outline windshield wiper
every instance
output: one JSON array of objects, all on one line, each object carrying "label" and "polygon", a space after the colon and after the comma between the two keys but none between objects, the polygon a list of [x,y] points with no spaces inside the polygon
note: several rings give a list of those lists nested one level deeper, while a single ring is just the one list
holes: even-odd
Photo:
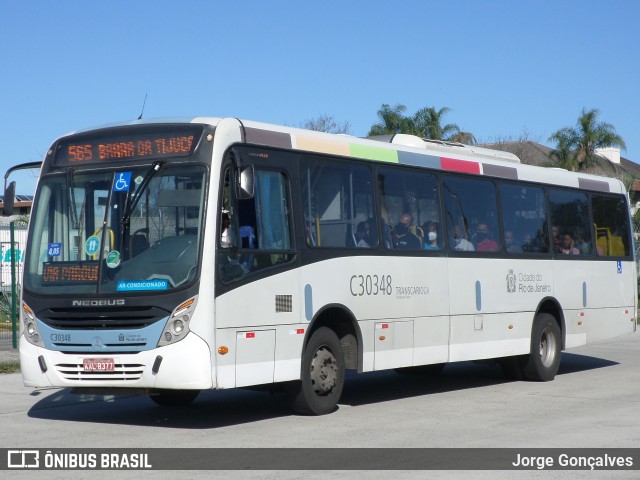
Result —
[{"label": "windshield wiper", "polygon": [[68,198],[70,211],[70,215],[71,225],[73,230],[79,230],[79,224],[77,212],[76,207],[75,195],[73,183],[73,169],[68,167],[66,178],[66,185],[68,192]]},{"label": "windshield wiper", "polygon": [[164,163],[163,161],[155,161],[145,175],[142,181],[132,197],[130,202],[126,205],[122,216],[121,225],[128,225],[129,223],[131,214],[139,202],[145,189],[152,179],[159,171]]}]

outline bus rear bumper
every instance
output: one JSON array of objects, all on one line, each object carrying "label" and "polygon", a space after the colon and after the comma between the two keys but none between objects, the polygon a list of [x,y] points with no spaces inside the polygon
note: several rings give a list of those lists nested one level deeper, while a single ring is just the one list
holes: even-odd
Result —
[{"label": "bus rear bumper", "polygon": [[[192,332],[180,342],[152,350],[135,353],[109,352],[85,354],[54,351],[38,347],[26,341],[23,335],[20,339],[20,363],[24,385],[30,387],[69,387],[73,388],[96,387],[143,389],[212,389],[212,374],[210,350],[206,342]],[[94,359],[99,365],[92,369],[85,368],[85,359]]]}]

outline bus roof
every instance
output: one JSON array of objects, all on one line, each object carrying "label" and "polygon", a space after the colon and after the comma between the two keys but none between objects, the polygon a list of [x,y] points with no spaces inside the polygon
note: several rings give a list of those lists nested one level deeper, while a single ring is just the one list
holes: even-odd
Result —
[{"label": "bus roof", "polygon": [[[410,135],[398,134],[367,138],[361,138],[343,134],[333,134],[234,118],[208,117],[178,117],[135,120],[100,126],[104,128],[165,123],[197,123],[215,126],[224,125],[244,126],[243,142],[268,146],[344,156],[359,159],[430,168],[438,170],[459,172],[518,180],[552,184],[606,192],[627,193],[622,182],[618,179],[568,171],[556,168],[547,168],[522,164],[516,155],[502,151],[450,142],[433,141]],[[71,133],[78,133],[97,129],[92,127]]]}]

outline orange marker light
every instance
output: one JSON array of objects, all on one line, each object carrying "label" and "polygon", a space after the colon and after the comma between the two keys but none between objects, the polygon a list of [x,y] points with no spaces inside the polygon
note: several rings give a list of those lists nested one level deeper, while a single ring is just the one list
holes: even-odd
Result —
[{"label": "orange marker light", "polygon": [[217,350],[220,355],[224,355],[228,353],[229,352],[229,348],[228,347],[223,345],[218,348],[218,350]]}]

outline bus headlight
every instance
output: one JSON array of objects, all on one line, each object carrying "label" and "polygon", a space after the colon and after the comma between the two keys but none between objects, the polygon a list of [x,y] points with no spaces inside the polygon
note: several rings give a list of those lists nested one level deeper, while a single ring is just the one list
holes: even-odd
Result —
[{"label": "bus headlight", "polygon": [[184,330],[186,325],[181,319],[175,319],[177,320],[173,320],[172,328],[174,332],[176,335],[180,335]]},{"label": "bus headlight", "polygon": [[21,310],[22,323],[21,321],[22,328],[22,332],[26,340],[33,344],[37,346],[44,346],[41,340],[41,336],[39,333],[37,325],[35,316],[32,310],[28,305],[23,302]]},{"label": "bus headlight", "polygon": [[159,347],[175,343],[185,338],[189,331],[189,322],[192,317],[197,301],[197,296],[195,296],[176,307],[168,319],[157,346]]},{"label": "bus headlight", "polygon": [[32,337],[36,334],[37,334],[37,330],[35,325],[36,324],[30,321],[27,325],[26,331],[29,336]]}]

